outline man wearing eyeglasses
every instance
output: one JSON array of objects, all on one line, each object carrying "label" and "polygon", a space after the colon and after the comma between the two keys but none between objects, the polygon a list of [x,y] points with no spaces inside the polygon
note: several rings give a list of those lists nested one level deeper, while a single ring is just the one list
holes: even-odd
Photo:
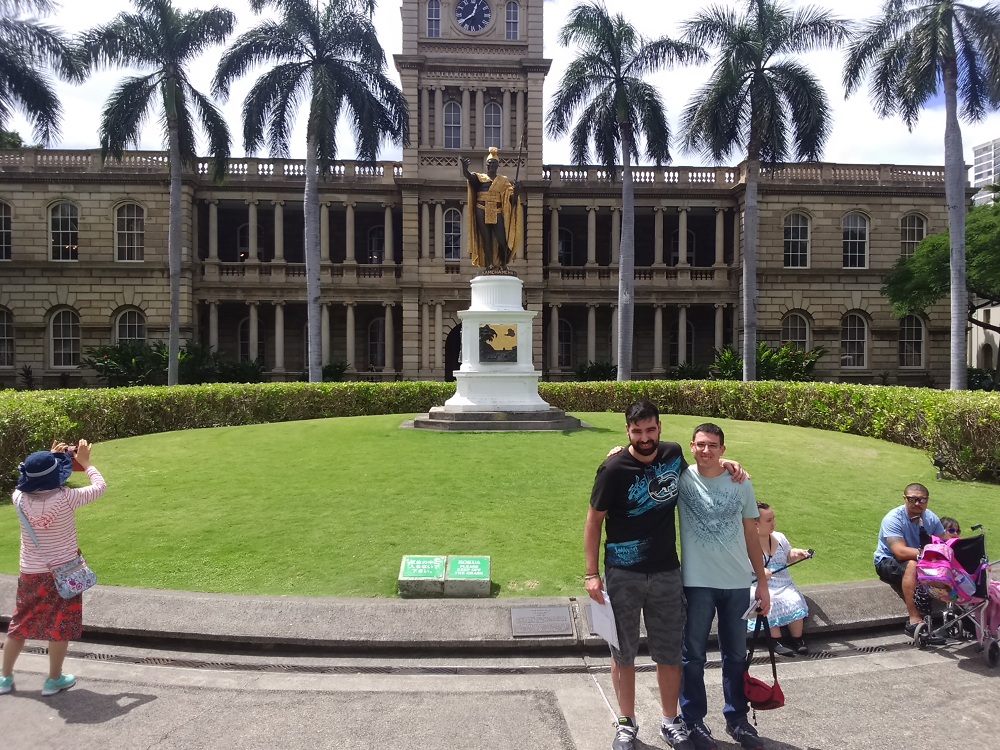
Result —
[{"label": "man wearing eyeglasses", "polygon": [[904,629],[907,635],[913,636],[916,625],[922,621],[923,616],[915,601],[915,593],[917,589],[916,562],[922,547],[931,542],[931,535],[941,536],[945,534],[945,530],[938,516],[928,509],[929,491],[923,484],[914,483],[907,486],[904,491],[904,504],[889,511],[882,521],[877,548],[874,555],[875,569],[880,579],[893,587],[903,598],[907,608],[909,619]]}]

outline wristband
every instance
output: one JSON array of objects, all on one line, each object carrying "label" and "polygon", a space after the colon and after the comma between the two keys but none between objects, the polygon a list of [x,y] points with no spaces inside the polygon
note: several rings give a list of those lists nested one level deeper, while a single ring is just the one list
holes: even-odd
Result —
[{"label": "wristband", "polygon": [[591,574],[585,575],[584,580],[589,580],[601,577],[599,573],[597,574]]}]

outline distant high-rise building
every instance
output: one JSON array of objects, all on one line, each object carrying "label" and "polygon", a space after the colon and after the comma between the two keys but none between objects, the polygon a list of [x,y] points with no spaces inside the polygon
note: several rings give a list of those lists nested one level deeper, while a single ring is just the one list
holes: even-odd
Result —
[{"label": "distant high-rise building", "polygon": [[[990,142],[976,146],[973,150],[974,161],[973,170],[973,186],[981,188],[1000,183],[1000,139],[996,139]],[[975,196],[974,201],[978,205],[990,202],[995,198],[993,193],[982,190]]]}]

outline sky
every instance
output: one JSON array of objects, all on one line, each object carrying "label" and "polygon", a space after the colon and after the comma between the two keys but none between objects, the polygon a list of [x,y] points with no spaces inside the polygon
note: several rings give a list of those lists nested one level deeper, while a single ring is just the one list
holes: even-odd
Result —
[{"label": "sky", "polygon": [[[911,133],[899,119],[878,119],[863,88],[846,101],[841,86],[843,51],[810,53],[798,57],[820,78],[832,106],[834,125],[822,157],[824,161],[847,163],[890,163],[908,165],[943,165],[944,104],[924,110]],[[56,83],[64,111],[62,135],[50,148],[89,149],[98,147],[98,123],[103,102],[127,70],[102,70],[80,85]],[[627,0],[605,0],[611,13],[621,13],[648,37],[679,37],[682,22],[710,3],[702,0],[680,3]],[[681,112],[710,74],[710,65],[664,71],[647,79],[661,87],[676,142]],[[133,10],[128,0],[62,0],[62,7],[46,21],[72,34],[111,20],[119,12]],[[546,107],[575,51],[558,45],[557,37],[566,17],[579,0],[545,0],[544,55],[553,61],[544,90]],[[375,19],[389,62],[389,73],[399,82],[391,56],[401,50],[400,0],[380,0]],[[261,71],[256,71],[235,84],[223,110],[234,136],[233,156],[243,156],[239,110],[244,96]],[[990,113],[981,123],[961,123],[966,163],[972,165],[972,147],[1000,137],[1000,113]],[[870,17],[881,5],[871,0],[816,0],[815,4],[835,10],[842,18],[858,20]],[[213,48],[192,65],[189,72],[196,87],[207,94],[221,48]],[[214,4],[235,11],[238,21],[237,34],[259,22],[245,0],[215,0]],[[571,163],[568,138],[545,141],[543,159],[549,165]],[[157,150],[164,148],[160,124],[154,115],[146,125],[140,145],[142,149]],[[699,153],[685,152],[677,144],[671,148],[674,166],[705,166]],[[304,107],[291,146],[292,158],[304,158]],[[340,130],[338,136],[340,158],[352,158],[354,150],[349,131]],[[8,126],[22,134],[26,142],[32,142],[28,123],[17,117]],[[208,8],[212,0],[173,0],[178,8]],[[387,161],[400,158],[399,149],[385,148],[380,158]],[[811,3],[786,0],[787,5],[802,6]],[[733,5],[735,0],[718,0],[718,4]],[[981,5],[983,0],[971,0],[972,4]]]}]

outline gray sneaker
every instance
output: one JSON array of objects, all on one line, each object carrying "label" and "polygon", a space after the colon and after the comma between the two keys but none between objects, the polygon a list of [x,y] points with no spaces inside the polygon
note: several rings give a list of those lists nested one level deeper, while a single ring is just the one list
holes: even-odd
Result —
[{"label": "gray sneaker", "polygon": [[744,750],[762,750],[764,745],[756,730],[744,716],[733,724],[727,724],[726,733],[737,741]]},{"label": "gray sneaker", "polygon": [[688,725],[689,737],[695,750],[718,750],[718,746],[715,739],[710,730],[703,722],[698,722]]},{"label": "gray sneaker", "polygon": [[612,750],[634,750],[638,727],[629,717],[620,717],[616,725],[616,737],[612,745]]},{"label": "gray sneaker", "polygon": [[672,723],[666,724],[661,723],[660,731],[661,735],[668,745],[675,750],[695,750],[695,746],[690,738],[690,732],[688,728],[681,717],[676,717]]}]

